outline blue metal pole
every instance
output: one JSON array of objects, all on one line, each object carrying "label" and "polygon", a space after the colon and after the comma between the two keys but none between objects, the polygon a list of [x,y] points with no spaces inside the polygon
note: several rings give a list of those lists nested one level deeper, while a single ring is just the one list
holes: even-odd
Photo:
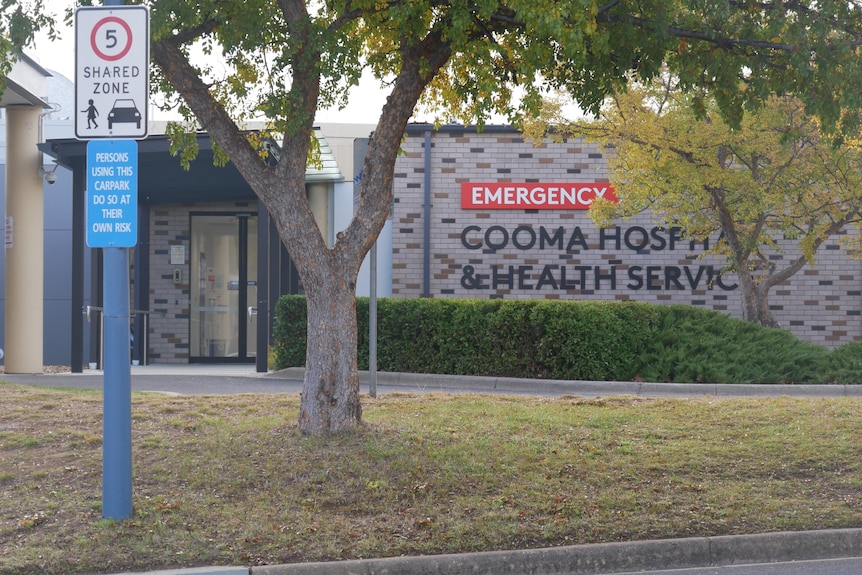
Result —
[{"label": "blue metal pole", "polygon": [[103,517],[116,520],[130,518],[132,514],[132,462],[130,342],[129,257],[127,248],[104,248],[103,286],[104,352],[104,417],[103,444]]},{"label": "blue metal pole", "polygon": [[[130,518],[132,514],[132,467],[130,342],[129,257],[127,248],[104,248],[103,253],[104,385],[103,472],[103,517],[117,520]],[[125,4],[125,0],[103,0],[104,6],[120,6]]]}]

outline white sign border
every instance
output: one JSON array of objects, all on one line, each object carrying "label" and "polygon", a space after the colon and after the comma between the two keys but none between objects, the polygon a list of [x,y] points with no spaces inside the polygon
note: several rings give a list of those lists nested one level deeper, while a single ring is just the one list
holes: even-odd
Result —
[{"label": "white sign border", "polygon": [[[142,5],[118,5],[114,6],[82,6],[77,8],[74,15],[75,31],[75,62],[74,117],[75,137],[79,140],[108,139],[144,139],[148,136],[149,120],[149,98],[150,34],[150,22],[149,7]],[[133,33],[133,44],[138,47],[138,36],[143,40],[143,54],[138,54],[141,49],[131,50],[131,45],[126,51],[131,51],[136,55],[134,61],[123,63],[121,58],[117,63],[106,64],[110,66],[119,65],[140,66],[143,77],[143,86],[138,81],[134,87],[135,93],[128,98],[135,101],[135,106],[140,98],[143,103],[138,108],[140,115],[140,127],[103,129],[95,133],[86,133],[88,97],[82,98],[83,65],[98,59],[94,52],[89,50],[83,55],[80,48],[83,41],[85,46],[92,48],[91,42],[92,26],[85,28],[79,25],[79,17],[84,14],[96,16],[97,13],[120,18]],[[107,111],[99,112],[102,122],[107,122]],[[132,23],[126,17],[136,13]],[[138,21],[142,12],[143,22]]]}]

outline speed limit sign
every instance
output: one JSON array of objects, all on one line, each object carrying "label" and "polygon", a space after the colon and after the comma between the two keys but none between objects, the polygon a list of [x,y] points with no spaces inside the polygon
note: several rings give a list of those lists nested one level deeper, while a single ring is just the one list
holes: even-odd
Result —
[{"label": "speed limit sign", "polygon": [[75,133],[77,138],[86,140],[99,138],[140,139],[147,136],[149,45],[149,13],[145,6],[129,6],[79,7],[75,13],[76,56],[75,93]]}]

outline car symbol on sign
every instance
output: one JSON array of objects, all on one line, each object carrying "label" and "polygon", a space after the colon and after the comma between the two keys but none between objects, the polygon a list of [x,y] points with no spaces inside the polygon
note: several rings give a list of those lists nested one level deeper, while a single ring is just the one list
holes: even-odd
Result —
[{"label": "car symbol on sign", "polygon": [[141,119],[141,115],[136,106],[134,100],[128,99],[118,99],[111,110],[108,115],[108,128],[112,129],[114,123],[135,123],[137,128],[140,129]]}]

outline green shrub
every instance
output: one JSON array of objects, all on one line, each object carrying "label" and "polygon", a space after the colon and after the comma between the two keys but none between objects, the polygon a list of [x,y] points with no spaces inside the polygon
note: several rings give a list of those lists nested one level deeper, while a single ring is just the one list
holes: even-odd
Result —
[{"label": "green shrub", "polygon": [[[379,298],[377,302],[377,367],[382,371],[570,379],[630,379],[638,372],[638,359],[644,351],[660,316],[654,306],[634,303],[574,302],[530,300],[427,299]],[[305,297],[285,295],[277,304],[274,336],[276,369],[303,365],[305,360],[306,318]],[[358,364],[361,369],[368,368],[368,298],[357,298]]]},{"label": "green shrub", "polygon": [[306,297],[297,295],[285,295],[280,298],[276,304],[275,317],[273,329],[273,349],[275,360],[275,369],[279,370],[289,367],[304,366],[306,357],[307,319]]},{"label": "green shrub", "polygon": [[[662,306],[632,302],[593,302],[583,301],[378,298],[377,367],[379,371],[560,379],[714,383],[862,383],[862,342],[850,343],[833,351],[798,339],[788,331],[766,328],[701,308],[679,305]],[[304,365],[306,346],[306,305],[304,296],[283,296],[277,305],[273,347],[276,369]],[[358,368],[368,369],[369,298],[357,298]]]},{"label": "green shrub", "polygon": [[862,384],[862,342],[858,341],[842,345],[831,352],[824,362],[824,365],[821,371],[824,383],[851,384]]},{"label": "green shrub", "polygon": [[660,328],[641,364],[640,376],[647,381],[665,382],[727,383],[819,383],[818,367],[829,352],[826,348],[801,341],[789,332],[779,329],[771,329],[730,317],[719,312],[683,305],[661,306],[663,318]]},{"label": "green shrub", "polygon": [[533,311],[533,323],[541,334],[536,350],[537,360],[545,369],[544,377],[560,379],[617,380],[630,380],[637,374],[640,358],[653,338],[659,317],[653,306],[638,303],[590,302],[578,302],[578,306],[571,306],[575,302],[545,301],[537,304]]}]

